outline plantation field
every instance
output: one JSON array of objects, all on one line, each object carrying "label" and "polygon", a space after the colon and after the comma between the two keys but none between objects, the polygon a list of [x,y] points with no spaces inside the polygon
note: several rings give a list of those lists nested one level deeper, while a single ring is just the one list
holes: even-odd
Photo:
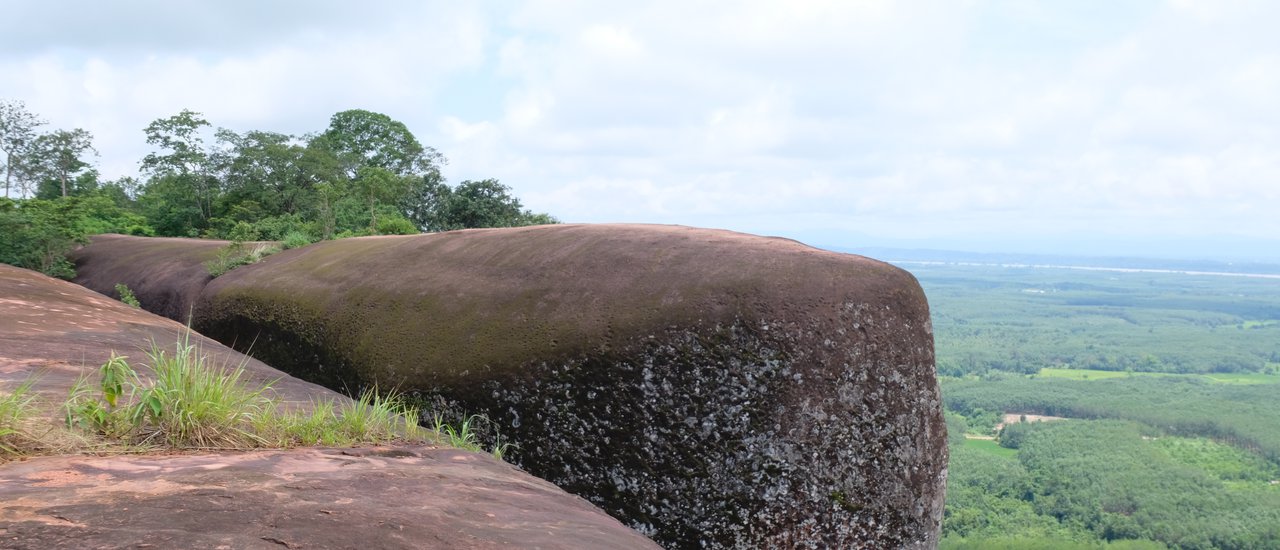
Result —
[{"label": "plantation field", "polygon": [[[925,262],[900,264],[917,276],[931,301],[939,374],[952,444],[942,548],[1245,549],[1280,547],[1280,387],[1280,279],[1149,271],[1119,271]],[[1065,421],[1001,425],[1007,414],[1067,417]]]},{"label": "plantation field", "polygon": [[1002,457],[1011,457],[1016,456],[1017,450],[1000,446],[998,442],[992,439],[986,439],[974,437],[967,437],[964,443],[964,447],[977,451]]},{"label": "plantation field", "polygon": [[1207,439],[1164,436],[1141,424],[1112,420],[1072,420],[1021,425],[1025,430],[1014,442],[1019,448],[995,454],[983,446],[996,442],[970,439],[953,447],[944,521],[944,549],[965,547],[979,541],[1008,541],[1011,548],[1096,548],[1127,541],[1125,548],[1276,548],[1280,541],[1280,483],[1280,467],[1251,453]]},{"label": "plantation field", "polygon": [[1173,273],[1093,271],[1089,270],[924,263],[901,263],[920,280],[930,301],[937,343],[937,361],[940,374],[958,376],[994,370],[1032,374],[1045,368],[1176,373],[1224,373],[1278,371],[1280,368],[1280,279]]},{"label": "plantation field", "polygon": [[1135,376],[1178,376],[1195,377],[1219,383],[1230,384],[1275,384],[1280,383],[1280,374],[1270,373],[1212,373],[1191,375],[1164,373],[1107,371],[1092,369],[1045,368],[1040,370],[1035,376],[1047,378],[1057,378],[1073,380],[1102,380]]}]

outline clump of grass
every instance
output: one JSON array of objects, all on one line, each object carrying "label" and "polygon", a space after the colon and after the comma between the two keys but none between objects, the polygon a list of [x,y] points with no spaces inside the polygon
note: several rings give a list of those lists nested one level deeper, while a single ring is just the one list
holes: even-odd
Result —
[{"label": "clump of grass", "polygon": [[98,391],[95,395],[87,378],[79,379],[65,404],[67,424],[110,440],[141,447],[162,446],[177,448],[243,448],[318,445],[342,446],[430,438],[416,422],[420,412],[406,405],[398,393],[380,395],[375,391],[366,391],[359,399],[339,405],[332,400],[313,401],[308,408],[287,408],[275,397],[270,384],[248,385],[244,362],[232,368],[208,364],[206,356],[184,336],[172,354],[153,344],[147,355],[152,377],[144,381],[122,356],[114,356],[99,369]]},{"label": "clump of grass", "polygon": [[144,443],[158,438],[175,447],[257,447],[262,441],[250,428],[253,418],[269,411],[268,384],[255,387],[242,383],[246,373],[243,363],[233,368],[206,365],[206,357],[184,340],[171,356],[153,344],[148,354],[154,379],[151,386],[141,392],[132,415],[134,425],[144,436]]},{"label": "clump of grass", "polygon": [[204,264],[208,273],[215,278],[237,267],[255,263],[268,256],[276,253],[281,250],[278,246],[267,243],[261,243],[250,245],[240,241],[233,241],[226,246],[219,248],[214,259],[208,261]]},{"label": "clump of grass", "polygon": [[0,398],[0,455],[21,455],[28,451],[38,440],[29,433],[30,422],[33,415],[33,404],[35,396],[32,390],[35,382],[35,378],[30,378]]},{"label": "clump of grass", "polygon": [[114,288],[119,297],[120,301],[135,308],[140,308],[140,304],[133,292],[129,287],[122,283],[117,283]]},{"label": "clump of grass", "polygon": [[[455,426],[446,422],[441,414],[437,413],[433,415],[433,425],[438,441],[452,447],[479,452],[485,452],[478,435],[477,424],[490,422],[487,416],[481,415],[474,415],[468,416]],[[501,460],[510,447],[510,443],[505,443],[494,430],[494,444],[489,452],[496,458]]]},{"label": "clump of grass", "polygon": [[83,378],[74,386],[66,405],[68,425],[85,429],[111,439],[118,439],[142,446],[158,444],[181,448],[204,447],[242,448],[259,446],[263,441],[251,428],[254,419],[270,409],[269,384],[251,387],[241,382],[245,376],[244,364],[231,368],[207,365],[205,356],[184,336],[171,354],[154,344],[147,354],[152,375],[151,380],[144,382],[122,356],[115,355],[99,369],[101,398],[93,396],[87,379]]},{"label": "clump of grass", "polygon": [[364,392],[359,398],[340,407],[337,427],[342,433],[355,440],[386,441],[402,437],[413,439],[423,439],[422,429],[416,422],[420,412],[415,408],[406,405],[400,394],[394,391],[386,395],[380,395],[375,388]]}]

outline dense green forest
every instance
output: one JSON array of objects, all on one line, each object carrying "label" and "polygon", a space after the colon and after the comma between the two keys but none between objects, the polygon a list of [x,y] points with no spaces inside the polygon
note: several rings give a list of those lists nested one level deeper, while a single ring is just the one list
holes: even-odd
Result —
[{"label": "dense green forest", "polygon": [[[1280,379],[1280,279],[1271,278],[907,262],[902,265],[917,276],[931,301],[939,368],[951,442],[943,548],[1085,548],[1280,549]],[[1028,414],[1060,418],[1045,422],[1019,423]]]},{"label": "dense green forest", "polygon": [[1192,373],[1227,372],[1262,372],[1280,367],[1280,277],[1256,277],[971,265],[906,263],[905,267],[920,279],[930,300],[937,339],[939,373],[953,377],[995,370],[1029,374],[1044,368],[1059,367],[1120,371]]},{"label": "dense green forest", "polygon": [[510,188],[493,178],[448,185],[440,175],[444,156],[419,142],[404,124],[375,111],[351,110],[335,113],[324,130],[299,136],[259,130],[240,132],[214,127],[199,113],[187,110],[152,122],[138,134],[154,150],[139,161],[139,177],[101,178],[94,165],[93,135],[82,129],[43,131],[44,121],[18,101],[0,99],[0,151],[3,155],[4,194],[0,206],[0,260],[64,278],[73,274],[63,254],[91,234],[113,232],[143,235],[217,238],[240,242],[262,240],[301,242],[353,236],[556,223],[554,217],[525,210]]}]

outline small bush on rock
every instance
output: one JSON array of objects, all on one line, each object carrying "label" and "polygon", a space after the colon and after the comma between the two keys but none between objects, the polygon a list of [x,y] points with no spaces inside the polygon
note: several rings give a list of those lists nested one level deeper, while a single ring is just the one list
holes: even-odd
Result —
[{"label": "small bush on rock", "polygon": [[140,304],[136,297],[129,287],[122,283],[117,283],[114,288],[119,297],[120,301],[135,308],[140,308]]},{"label": "small bush on rock", "polygon": [[284,249],[290,249],[302,247],[312,243],[313,241],[310,236],[302,232],[295,231],[287,234],[283,237],[282,245]]}]

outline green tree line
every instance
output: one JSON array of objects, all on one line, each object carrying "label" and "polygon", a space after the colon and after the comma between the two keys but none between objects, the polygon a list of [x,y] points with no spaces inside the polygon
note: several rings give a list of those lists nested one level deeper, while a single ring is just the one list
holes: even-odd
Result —
[{"label": "green tree line", "polygon": [[0,199],[0,262],[36,269],[56,276],[69,277],[72,269],[62,256],[89,235],[104,232],[239,240],[328,239],[362,235],[401,234],[483,227],[504,227],[558,223],[551,215],[526,210],[509,187],[495,179],[469,180],[450,186],[439,171],[446,160],[438,151],[421,143],[404,124],[382,113],[351,109],[334,114],[323,131],[299,135],[256,130],[241,132],[214,127],[200,113],[188,110],[151,122],[142,132],[152,151],[139,161],[140,175],[105,181],[94,167],[93,135],[83,129],[40,131],[47,123],[19,101],[0,100],[0,173],[4,178],[4,197]]}]

